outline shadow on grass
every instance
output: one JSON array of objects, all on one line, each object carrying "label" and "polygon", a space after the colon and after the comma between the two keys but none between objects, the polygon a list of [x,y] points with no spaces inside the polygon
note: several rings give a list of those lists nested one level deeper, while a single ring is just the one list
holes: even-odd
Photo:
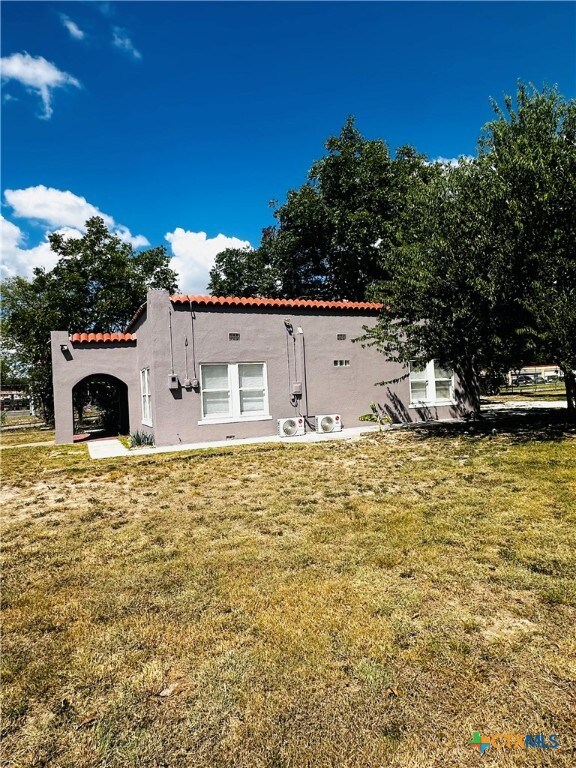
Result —
[{"label": "shadow on grass", "polygon": [[537,411],[524,408],[515,408],[510,403],[510,408],[500,411],[484,412],[479,419],[459,422],[430,422],[425,424],[405,425],[416,437],[425,439],[430,437],[453,438],[465,436],[480,438],[491,438],[497,436],[506,436],[515,442],[558,441],[576,437],[576,420],[570,419],[565,409],[550,409],[542,408]]}]

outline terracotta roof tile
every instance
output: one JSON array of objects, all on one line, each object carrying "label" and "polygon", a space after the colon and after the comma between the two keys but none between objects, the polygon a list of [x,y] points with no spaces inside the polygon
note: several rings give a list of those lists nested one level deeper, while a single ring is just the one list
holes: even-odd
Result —
[{"label": "terracotta roof tile", "polygon": [[334,309],[348,311],[378,311],[382,309],[382,304],[373,302],[328,301],[320,300],[288,299],[275,299],[259,297],[250,298],[244,297],[233,297],[175,294],[170,297],[173,303],[191,303],[201,305],[272,307],[287,309],[307,308],[312,309]]},{"label": "terracotta roof tile", "polygon": [[70,336],[70,343],[83,343],[120,342],[128,343],[132,342],[136,342],[136,335],[128,333],[87,333],[75,333]]}]

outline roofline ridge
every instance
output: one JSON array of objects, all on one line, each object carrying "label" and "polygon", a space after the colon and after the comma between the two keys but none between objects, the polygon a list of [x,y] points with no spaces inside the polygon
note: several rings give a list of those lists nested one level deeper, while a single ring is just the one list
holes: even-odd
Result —
[{"label": "roofline ridge", "polygon": [[357,310],[361,309],[373,311],[380,310],[385,306],[381,302],[353,301],[345,299],[332,300],[322,299],[291,299],[256,296],[250,297],[183,294],[174,293],[170,297],[171,303],[186,303],[202,305],[239,306],[252,306],[259,307],[274,306],[285,308],[338,309],[344,309]]}]

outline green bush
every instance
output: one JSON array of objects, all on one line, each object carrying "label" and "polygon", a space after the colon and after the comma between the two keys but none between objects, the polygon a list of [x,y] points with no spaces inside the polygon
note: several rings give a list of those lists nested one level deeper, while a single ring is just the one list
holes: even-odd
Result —
[{"label": "green bush", "polygon": [[130,447],[132,448],[146,446],[154,446],[154,439],[153,434],[142,431],[136,431],[130,435]]}]

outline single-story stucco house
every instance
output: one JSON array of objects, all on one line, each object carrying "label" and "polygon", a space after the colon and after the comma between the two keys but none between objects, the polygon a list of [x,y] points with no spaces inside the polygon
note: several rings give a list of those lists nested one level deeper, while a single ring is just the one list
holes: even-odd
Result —
[{"label": "single-story stucco house", "polygon": [[56,433],[57,444],[73,442],[73,388],[83,381],[100,378],[117,384],[123,400],[121,432],[152,432],[156,446],[274,435],[292,435],[315,429],[328,430],[362,425],[361,416],[369,412],[374,401],[397,423],[462,417],[472,409],[456,377],[431,362],[421,371],[388,360],[376,349],[353,341],[364,334],[364,327],[374,325],[382,306],[377,303],[170,295],[166,291],[149,290],[147,298],[123,333],[73,333],[54,330],[51,335]]}]

